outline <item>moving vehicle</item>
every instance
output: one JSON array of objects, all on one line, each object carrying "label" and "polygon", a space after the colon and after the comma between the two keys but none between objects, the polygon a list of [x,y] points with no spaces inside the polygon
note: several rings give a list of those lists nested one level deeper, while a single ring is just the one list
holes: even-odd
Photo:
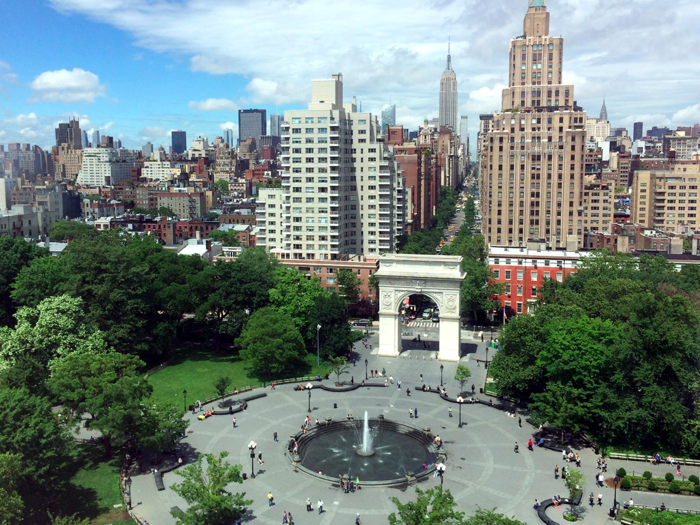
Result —
[{"label": "moving vehicle", "polygon": [[452,242],[454,242],[454,237],[452,237],[454,236],[450,237],[449,241]]},{"label": "moving vehicle", "polygon": [[444,240],[446,239],[442,239],[440,242],[441,245],[444,245],[446,241]]},{"label": "moving vehicle", "polygon": [[432,322],[437,323],[435,322],[439,322],[439,315],[437,311],[433,313],[432,318]]},{"label": "moving vehicle", "polygon": [[427,320],[432,318],[433,313],[433,309],[431,308],[426,308],[423,313],[423,319]]}]

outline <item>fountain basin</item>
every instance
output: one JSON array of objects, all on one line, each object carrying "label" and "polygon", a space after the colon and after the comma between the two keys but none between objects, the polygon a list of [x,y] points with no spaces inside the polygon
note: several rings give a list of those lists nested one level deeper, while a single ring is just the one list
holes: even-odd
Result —
[{"label": "fountain basin", "polygon": [[439,457],[432,441],[432,435],[426,435],[418,429],[405,424],[389,421],[369,420],[369,425],[374,432],[371,453],[363,452],[360,437],[363,433],[363,421],[338,422],[313,428],[308,434],[297,434],[300,459],[299,470],[313,476],[336,482],[341,475],[352,479],[359,478],[361,485],[391,485],[406,484],[408,472],[415,472],[417,478],[431,476]]}]

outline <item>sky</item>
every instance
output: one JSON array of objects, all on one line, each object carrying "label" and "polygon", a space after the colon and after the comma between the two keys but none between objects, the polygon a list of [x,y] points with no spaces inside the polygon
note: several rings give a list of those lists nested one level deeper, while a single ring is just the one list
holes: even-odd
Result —
[{"label": "sky", "polygon": [[[296,0],[2,0],[3,29],[0,33],[0,143],[17,142],[53,146],[56,123],[79,116],[82,129],[121,138],[125,147],[136,148],[148,141],[168,147],[170,130],[187,130],[188,142],[202,134],[212,140],[226,129],[237,131],[237,108],[265,108],[269,114],[306,107],[310,97],[311,80],[343,73],[345,101],[356,95],[364,110],[377,114],[390,103],[397,105],[397,123],[414,130],[424,119],[437,117],[440,74],[445,69],[448,37],[459,88],[459,114],[468,116],[472,147],[475,141],[479,114],[500,110],[501,90],[507,81],[509,40],[520,35],[529,0],[356,0],[352,1]],[[700,1],[625,0],[547,0],[551,34],[564,36],[564,83],[574,83],[577,103],[597,118],[604,96],[612,126],[632,128],[632,123],[643,120],[645,131],[653,125],[679,126],[700,123],[700,29]]]}]

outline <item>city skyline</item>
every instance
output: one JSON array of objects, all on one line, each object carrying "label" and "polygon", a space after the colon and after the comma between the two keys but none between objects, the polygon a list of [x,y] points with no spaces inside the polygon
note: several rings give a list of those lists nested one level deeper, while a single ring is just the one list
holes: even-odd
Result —
[{"label": "city skyline", "polygon": [[[214,11],[198,11],[190,0],[166,3],[159,0],[127,8],[127,0],[115,0],[104,6],[84,0],[31,0],[3,5],[6,15],[17,18],[27,8],[38,14],[30,32],[11,24],[0,38],[0,143],[27,142],[49,147],[56,123],[79,116],[82,128],[90,134],[94,129],[122,140],[126,147],[139,148],[147,142],[168,146],[170,129],[186,129],[191,137],[205,135],[212,139],[230,128],[237,134],[237,109],[260,108],[279,115],[286,110],[303,108],[309,96],[309,81],[342,70],[348,96],[356,95],[364,110],[380,115],[390,95],[397,100],[397,124],[416,130],[423,119],[437,117],[440,74],[444,68],[444,37],[437,36],[421,41],[405,41],[375,33],[368,41],[352,33],[356,17],[343,6],[315,7],[311,0],[297,14],[281,5],[267,25],[265,43],[258,49],[233,44],[246,36],[242,33],[221,37],[242,19],[253,21],[263,14],[256,8],[222,1]],[[557,31],[568,36],[567,61],[571,66],[563,81],[577,85],[577,102],[591,113],[606,99],[611,124],[631,130],[635,121],[673,128],[700,120],[691,54],[678,53],[673,34],[684,34],[684,49],[693,49],[700,40],[691,23],[700,6],[685,0],[658,8],[643,0],[628,3],[623,10],[614,5],[605,6],[609,15],[601,18],[598,5],[549,0],[546,6],[558,17]],[[470,135],[476,136],[478,115],[500,109],[500,93],[508,80],[500,66],[503,44],[520,34],[522,6],[504,0],[486,5],[469,2],[424,9],[425,15],[414,21],[410,2],[386,15],[369,3],[354,9],[385,29],[397,28],[396,34],[451,34],[453,68],[460,80],[458,115],[470,116]],[[339,46],[310,60],[301,59],[314,47],[309,39],[288,47],[277,38],[290,21],[317,12],[318,21],[339,17],[348,20],[340,39],[324,23],[309,25],[310,39],[331,38]],[[643,56],[615,52],[621,42],[643,42],[642,36],[653,28],[657,45]],[[212,29],[185,41],[183,24],[203,24]],[[649,79],[652,69],[664,72],[663,88]],[[60,46],[62,53],[58,60],[44,50]],[[161,12],[156,25],[150,13],[157,8]]]}]

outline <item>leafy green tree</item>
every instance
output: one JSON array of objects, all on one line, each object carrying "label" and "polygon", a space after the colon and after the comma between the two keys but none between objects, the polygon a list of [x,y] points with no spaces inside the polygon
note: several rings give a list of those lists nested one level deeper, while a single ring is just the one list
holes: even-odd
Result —
[{"label": "leafy green tree", "polygon": [[471,371],[467,366],[463,365],[458,365],[456,372],[455,378],[458,382],[460,386],[460,394],[464,392],[465,386],[468,380],[471,376]]},{"label": "leafy green tree", "polygon": [[21,237],[0,236],[0,325],[11,326],[15,323],[13,317],[16,307],[10,295],[12,291],[11,285],[23,268],[27,267],[35,259],[49,256],[49,251],[34,244],[26,241]]},{"label": "leafy green tree", "polygon": [[203,218],[209,220],[218,220],[220,214],[216,212],[211,211],[207,213],[206,213]]},{"label": "leafy green tree", "polygon": [[98,231],[94,226],[82,222],[72,221],[57,221],[49,229],[49,236],[51,241],[58,242],[65,242],[73,240],[79,237],[85,237],[92,238],[98,235]]},{"label": "leafy green tree", "polygon": [[361,293],[362,279],[356,276],[355,272],[349,269],[341,269],[338,273],[339,294],[345,299],[347,303],[354,303],[358,301]]},{"label": "leafy green tree", "polygon": [[59,424],[56,415],[52,413],[52,403],[46,398],[34,396],[27,389],[0,389],[0,454],[19,454],[7,468],[13,473],[15,468],[20,469],[15,478],[17,491],[22,500],[31,505],[25,505],[23,520],[27,523],[43,523],[46,519],[46,510],[55,507],[72,474],[72,460],[71,453],[74,446],[65,426]]},{"label": "leafy green tree", "polygon": [[280,265],[275,268],[274,277],[274,286],[269,290],[270,304],[279,310],[293,318],[296,325],[300,330],[309,325],[309,316],[319,298],[330,296],[330,292],[321,286],[319,277],[309,277],[295,269]]},{"label": "leafy green tree", "polygon": [[177,441],[182,438],[189,425],[187,421],[182,418],[182,410],[171,404],[155,404],[146,406],[138,433],[139,440],[145,448],[154,451],[156,455],[164,451],[173,449]]},{"label": "leafy green tree", "polygon": [[216,242],[221,242],[223,246],[239,246],[240,242],[237,237],[237,232],[234,230],[230,230],[214,229],[209,234],[207,238],[211,239]]},{"label": "leafy green tree", "polygon": [[228,181],[224,179],[219,179],[213,183],[217,193],[221,196],[226,196],[230,194],[230,186]]},{"label": "leafy green tree", "polygon": [[332,366],[332,371],[337,377],[337,382],[340,383],[340,375],[349,372],[349,367],[347,359],[343,355],[338,357],[330,357],[329,360]]},{"label": "leafy green tree", "polygon": [[[567,469],[567,474],[564,480],[565,485],[570,495],[571,502],[578,494],[583,493],[586,484],[585,481],[585,477],[581,471],[577,469]],[[571,510],[573,513],[573,503],[571,503]]]},{"label": "leafy green tree", "polygon": [[22,268],[13,285],[12,298],[18,306],[26,306],[35,307],[46,298],[56,295],[60,295],[59,289],[64,280],[66,270],[65,259],[61,257],[42,257],[34,259],[28,266]]},{"label": "leafy green tree", "polygon": [[[229,453],[223,450],[218,457],[212,454],[201,454],[196,463],[174,472],[185,479],[182,483],[172,485],[173,491],[185,500],[189,506],[184,514],[175,511],[171,512],[178,525],[227,525],[235,522],[241,518],[247,506],[251,505],[254,501],[245,499],[245,493],[231,493],[225,489],[230,483],[242,483],[241,466],[229,464],[225,459]],[[206,459],[206,471],[202,461]]]},{"label": "leafy green tree", "polygon": [[321,325],[319,333],[320,345],[320,355],[324,357],[342,355],[349,351],[357,340],[349,323],[349,315],[343,299],[336,293],[325,293],[317,296],[307,316],[308,322],[300,329],[308,351],[313,353],[316,348],[316,326]]},{"label": "leafy green tree", "polygon": [[0,523],[3,525],[18,525],[23,523],[23,513],[25,505],[20,493],[21,475],[22,469],[21,456],[10,453],[0,453]]},{"label": "leafy green tree", "polygon": [[226,393],[228,388],[231,384],[232,380],[229,376],[220,376],[214,381],[213,385],[218,396],[224,396]]},{"label": "leafy green tree", "polygon": [[272,307],[265,307],[252,314],[236,343],[241,348],[240,355],[250,366],[255,374],[274,375],[284,374],[299,369],[302,365],[306,353],[303,340],[292,319],[287,315]]},{"label": "leafy green tree", "polygon": [[440,485],[424,491],[416,487],[415,491],[417,495],[415,501],[410,501],[404,504],[397,497],[391,497],[390,501],[397,507],[397,513],[393,512],[388,516],[389,525],[461,525],[464,521],[465,514],[456,510],[457,504],[449,490],[443,490]]},{"label": "leafy green tree", "polygon": [[473,515],[464,520],[463,525],[526,525],[525,523],[518,520],[513,517],[508,517],[501,513],[496,512],[496,509],[486,510],[479,508]]},{"label": "leafy green tree", "polygon": [[50,521],[51,525],[90,525],[91,520],[88,518],[80,519],[77,514],[70,516],[59,517],[55,517],[49,512]]},{"label": "leafy green tree", "polygon": [[376,272],[373,272],[370,276],[368,280],[368,284],[369,288],[373,290],[373,294],[375,298],[379,298],[379,280],[377,276],[376,277]]},{"label": "leafy green tree", "polygon": [[143,419],[143,409],[142,400],[151,394],[152,388],[139,373],[145,363],[135,356],[121,354],[113,351],[104,353],[71,353],[55,361],[53,374],[49,381],[49,388],[64,406],[72,409],[78,414],[90,414],[89,426],[100,431],[106,454],[111,454],[112,437],[124,434],[131,435],[137,434]]}]

